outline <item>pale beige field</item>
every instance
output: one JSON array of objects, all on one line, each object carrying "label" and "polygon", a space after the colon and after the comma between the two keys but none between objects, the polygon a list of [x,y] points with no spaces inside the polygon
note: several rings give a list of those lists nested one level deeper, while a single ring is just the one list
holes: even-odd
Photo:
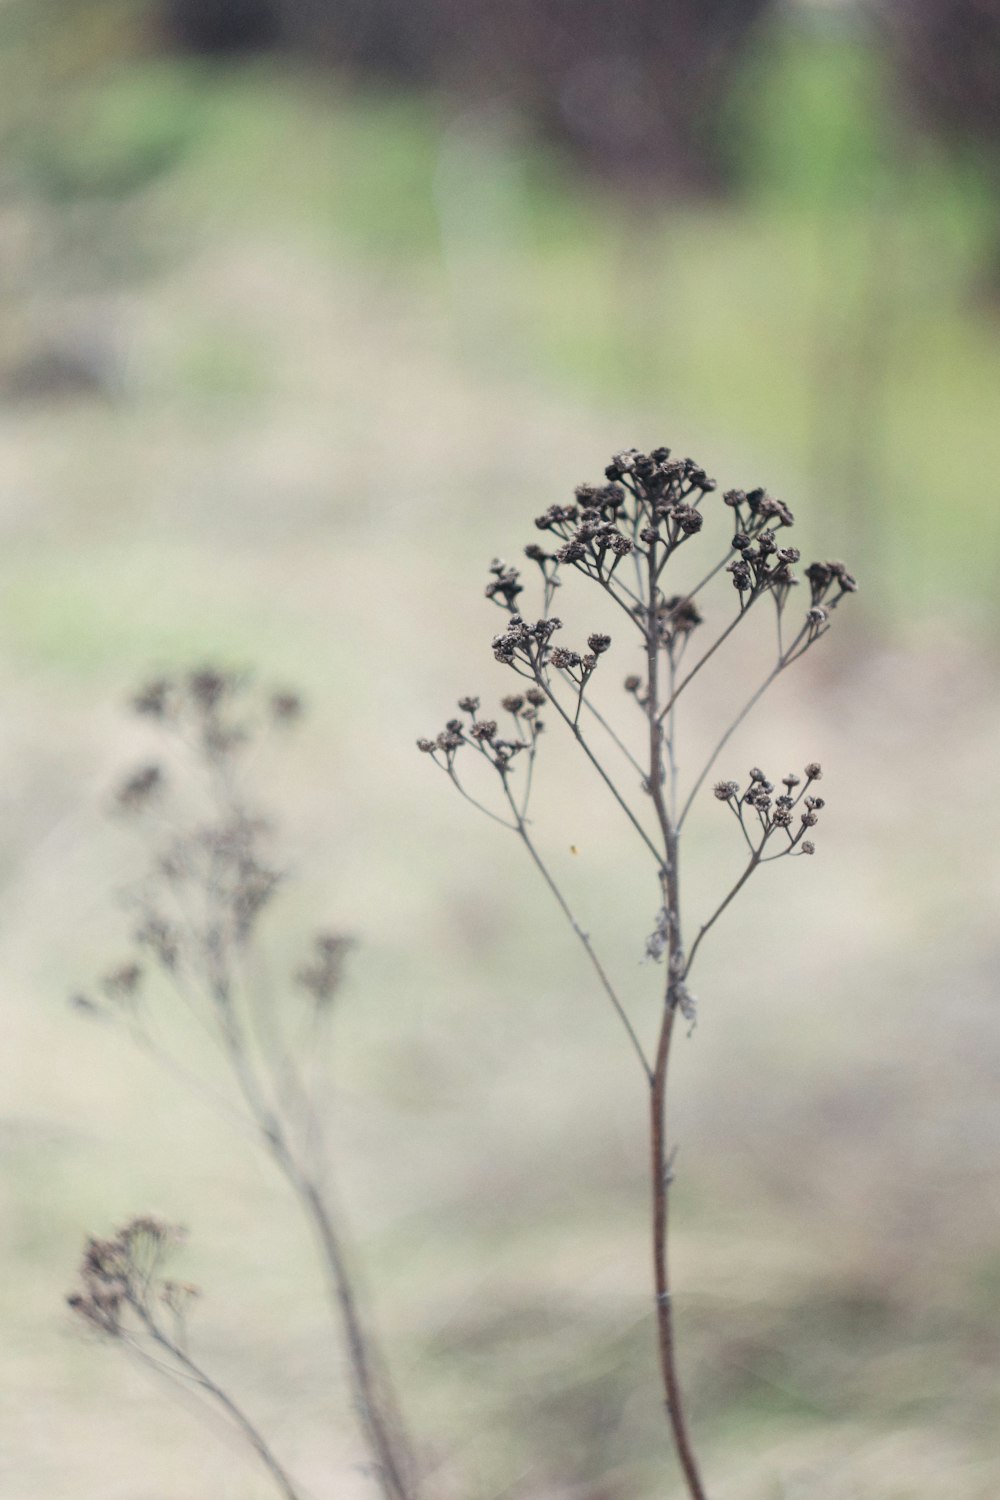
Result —
[{"label": "pale beige field", "polygon": [[[110,788],[150,743],[123,710],[130,689],[147,672],[220,661],[302,689],[309,717],[260,767],[261,796],[283,820],[294,878],[269,927],[280,973],[318,922],[357,936],[339,1019],[330,1112],[333,1157],[372,1301],[431,1468],[427,1497],[681,1496],[658,1411],[648,1290],[642,1082],[577,950],[513,839],[476,818],[413,748],[464,692],[509,690],[488,648],[498,618],[481,596],[487,561],[532,539],[531,518],[626,444],[673,443],[730,485],[773,481],[749,452],[688,410],[605,410],[558,394],[502,354],[461,339],[442,293],[281,232],[214,230],[207,203],[204,236],[143,277],[94,292],[43,289],[51,327],[97,337],[115,375],[106,394],[44,395],[0,408],[3,859],[0,1316],[0,1493],[12,1500],[251,1500],[269,1490],[229,1437],[75,1328],[63,1304],[83,1235],[150,1208],[190,1226],[182,1273],[203,1285],[196,1346],[253,1410],[315,1500],[371,1495],[309,1245],[280,1184],[254,1150],[113,1033],[70,1012],[66,997],[119,959],[127,923],[115,902],[138,859],[130,834],[106,819]],[[999,1491],[1000,1027],[996,998],[1000,712],[986,634],[920,604],[890,625],[879,608],[879,578],[852,556],[868,592],[740,733],[719,772],[824,762],[827,807],[815,859],[761,873],[703,955],[698,1029],[676,1055],[676,1277],[682,1365],[713,1496],[723,1500],[992,1500]],[[647,1034],[655,1026],[656,974],[638,964],[657,903],[600,787],[552,725],[540,773],[538,832]],[[709,794],[691,824],[686,881],[690,921],[709,909],[740,865],[735,838]],[[752,673],[736,650],[691,707],[687,765]],[[816,503],[800,508],[802,549],[827,554],[834,523]],[[599,622],[580,593],[561,610],[580,631]]]}]

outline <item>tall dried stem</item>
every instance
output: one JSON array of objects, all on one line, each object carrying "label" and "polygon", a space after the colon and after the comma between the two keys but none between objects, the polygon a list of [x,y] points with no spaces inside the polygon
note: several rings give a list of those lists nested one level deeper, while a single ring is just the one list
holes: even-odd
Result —
[{"label": "tall dried stem", "polygon": [[[782,545],[780,533],[794,523],[790,509],[761,490],[729,490],[724,497],[735,534],[723,539],[721,558],[669,595],[663,585],[664,570],[683,571],[682,548],[704,528],[703,501],[717,489],[700,466],[660,448],[647,455],[630,449],[611,460],[604,485],[581,485],[572,505],[551,505],[536,521],[553,550],[531,543],[524,553],[542,574],[543,614],[532,624],[520,614],[521,573],[497,559],[485,594],[509,616],[505,630],[493,639],[494,658],[531,686],[501,700],[515,724],[515,737],[505,738],[474,696],[458,701],[462,718],[450,719],[438,736],[419,740],[418,745],[475,806],[518,835],[583,947],[643,1069],[650,1107],[651,1222],[658,1357],[670,1433],[691,1500],[707,1500],[686,1420],[677,1367],[668,1250],[669,1202],[673,1155],[667,1135],[668,1077],[678,1013],[693,1025],[696,1004],[687,983],[695,956],[707,934],[756,870],[780,857],[814,853],[810,833],[824,804],[812,791],[822,772],[816,763],[784,778],[781,794],[755,766],[742,793],[736,781],[719,782],[713,794],[731,810],[750,853],[750,862],[701,927],[685,956],[680,876],[681,830],[698,792],[734,732],[776,677],[828,631],[831,611],[857,584],[842,563],[816,562],[805,569],[811,601],[787,648],[782,645],[782,625],[797,579],[798,548]],[[657,870],[659,917],[645,944],[647,955],[666,966],[652,1065],[637,1024],[527,830],[530,790],[545,706],[553,707],[624,818],[644,857],[652,853]],[[749,701],[738,706],[682,800],[677,706],[759,601],[769,598],[776,612],[778,655]],[[624,686],[645,717],[646,748],[637,758],[628,744],[629,730],[615,725],[586,698],[592,680],[613,643],[609,634],[591,632],[584,652],[552,644],[563,622],[550,612],[558,589],[572,571],[595,584],[619,607],[641,639],[646,676],[628,675]],[[736,591],[736,613],[718,623],[714,638],[682,676],[680,669],[691,635],[705,623],[695,597],[725,568]],[[584,703],[629,767],[642,766],[648,809],[639,808],[580,728]],[[471,751],[497,775],[511,817],[495,811],[468,791],[464,767]],[[623,584],[616,569],[624,556],[635,561],[634,583]],[[518,799],[511,782],[524,764],[524,794]]]}]

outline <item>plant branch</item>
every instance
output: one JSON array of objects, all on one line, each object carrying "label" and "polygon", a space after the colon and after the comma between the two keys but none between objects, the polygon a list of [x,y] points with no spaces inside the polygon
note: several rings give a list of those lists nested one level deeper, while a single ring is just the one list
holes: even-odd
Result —
[{"label": "plant branch", "polygon": [[[282,1495],[288,1500],[302,1500],[302,1495],[256,1426],[220,1385],[177,1344],[162,1331],[138,1299],[131,1299],[130,1304],[150,1336],[203,1392],[217,1406],[228,1416],[270,1473]],[[163,1367],[147,1356],[136,1346],[140,1355],[161,1372],[174,1375],[174,1371]]]},{"label": "plant branch", "polygon": [[652,1069],[638,1036],[609,978],[594,949],[588,934],[581,928],[560,889],[540,856],[504,779],[504,789],[517,821],[517,832],[534,863],[585,951],[603,989],[608,997],[626,1032],[648,1082],[652,1083]]},{"label": "plant branch", "polygon": [[756,869],[762,863],[761,852],[763,846],[763,842],[754,852],[745,870],[710,917],[701,927],[689,954],[682,978],[687,979],[694,961],[698,949],[703,939],[721,916]]},{"label": "plant branch", "polygon": [[566,724],[617,803],[656,861],[659,867],[662,862],[662,856],[594,753],[585,739],[579,727],[566,712],[540,668],[536,666],[536,682]]},{"label": "plant branch", "polygon": [[713,643],[671,693],[666,703],[660,711],[661,720],[667,715],[684,690],[746,616],[756,599],[760,597],[760,592],[754,592],[748,602],[724,629]]}]

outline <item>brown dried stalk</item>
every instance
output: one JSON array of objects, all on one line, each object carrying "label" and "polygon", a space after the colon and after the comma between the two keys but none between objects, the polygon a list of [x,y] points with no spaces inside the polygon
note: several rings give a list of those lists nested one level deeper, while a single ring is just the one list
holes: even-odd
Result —
[{"label": "brown dried stalk", "polygon": [[[743,792],[736,782],[718,782],[714,796],[732,811],[749,851],[749,863],[685,949],[680,880],[681,831],[699,791],[729,739],[772,682],[828,631],[831,611],[857,584],[842,563],[815,562],[805,569],[810,605],[788,630],[799,549],[781,543],[794,518],[786,505],[761,490],[726,492],[731,541],[697,583],[666,593],[664,570],[683,568],[682,549],[704,529],[704,501],[717,487],[700,466],[660,448],[647,455],[629,449],[612,459],[603,486],[580,485],[572,505],[552,505],[536,522],[552,549],[531,543],[524,554],[541,572],[543,614],[532,624],[520,614],[521,573],[497,559],[485,594],[509,616],[506,629],[493,640],[494,657],[529,685],[501,701],[512,728],[506,736],[495,719],[481,717],[478,697],[459,700],[460,718],[452,719],[437,736],[417,743],[467,800],[518,835],[576,934],[629,1039],[643,1072],[650,1099],[651,1220],[658,1355],[671,1435],[691,1500],[705,1500],[706,1493],[687,1427],[677,1370],[668,1253],[668,1199],[673,1174],[666,1122],[669,1061],[678,1012],[693,1025],[696,1005],[687,981],[704,939],[755,871],[775,859],[815,852],[809,834],[824,803],[812,793],[822,771],[816,763],[784,778],[781,794],[755,767]],[[646,955],[665,964],[663,1004],[651,1055],[586,931],[581,927],[531,837],[527,817],[542,723],[538,711],[547,704],[561,719],[637,837],[637,851],[654,859],[660,911]],[[760,600],[771,599],[777,626],[777,653],[761,684],[731,718],[682,800],[677,735],[677,702]],[[583,575],[619,607],[642,645],[646,676],[629,675],[624,684],[645,718],[645,746],[636,754],[628,747],[628,729],[614,727],[586,695],[613,642],[605,632],[589,633],[586,652],[552,645],[563,623],[551,613],[556,593],[570,571]],[[689,649],[704,621],[696,598],[723,569],[730,573],[738,606],[690,665]],[[641,770],[645,804],[637,807],[589,736],[591,718],[633,770]],[[461,765],[483,761],[500,780],[500,812],[471,794]]]},{"label": "brown dried stalk", "polygon": [[[284,878],[272,858],[270,827],[243,798],[244,762],[250,746],[268,723],[284,724],[299,716],[297,697],[281,692],[258,704],[234,675],[207,669],[176,681],[152,681],[134,700],[135,709],[161,730],[175,761],[187,757],[202,796],[203,813],[192,816],[184,802],[167,804],[172,779],[159,763],[142,767],[125,780],[116,797],[120,810],[141,820],[149,848],[149,874],[127,894],[137,917],[134,932],[137,954],[104,979],[99,999],[77,996],[77,1007],[125,1025],[133,1040],[195,1091],[251,1129],[288,1184],[316,1241],[338,1330],[345,1348],[354,1402],[384,1500],[414,1500],[418,1493],[415,1464],[395,1393],[360,1303],[323,1149],[316,1070],[322,1067],[348,940],[322,932],[279,1006],[269,991],[258,941],[258,923]],[[221,1097],[158,1042],[144,995],[149,966],[211,1040],[224,1065],[235,1099]]]}]

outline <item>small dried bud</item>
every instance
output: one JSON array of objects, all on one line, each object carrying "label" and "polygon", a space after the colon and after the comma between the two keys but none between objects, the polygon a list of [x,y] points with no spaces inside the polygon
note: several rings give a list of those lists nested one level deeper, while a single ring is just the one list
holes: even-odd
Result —
[{"label": "small dried bud", "polygon": [[131,999],[137,992],[142,976],[142,968],[137,964],[131,961],[109,974],[102,980],[102,986],[107,996],[113,1000]]},{"label": "small dried bud", "polygon": [[270,700],[270,710],[274,719],[279,722],[290,722],[300,717],[303,710],[302,698],[297,694],[287,690],[281,690],[272,694]]},{"label": "small dried bud", "polygon": [[637,675],[631,674],[624,680],[624,689],[628,692],[633,694],[638,693],[642,685],[641,678]]},{"label": "small dried bud", "polygon": [[557,669],[572,669],[581,665],[581,657],[577,652],[560,647],[556,647],[552,651],[550,657],[551,665]]},{"label": "small dried bud", "polygon": [[837,581],[844,592],[857,592],[858,585],[856,580],[843,563],[838,561],[827,561],[827,567],[831,574]]},{"label": "small dried bud", "polygon": [[543,515],[536,518],[535,524],[538,529],[549,530],[561,525],[565,525],[576,521],[578,514],[577,506],[565,506],[551,505]]},{"label": "small dried bud", "polygon": [[419,750],[424,753],[432,753],[437,747],[435,741],[425,738],[419,738],[416,742]]},{"label": "small dried bud", "polygon": [[165,969],[172,972],[176,969],[180,950],[177,932],[168,921],[151,912],[135,932],[135,940],[140,946],[149,950]]},{"label": "small dried bud", "polygon": [[605,470],[605,475],[609,480],[614,481],[635,470],[637,461],[644,457],[634,449],[628,449],[614,455],[611,461]]},{"label": "small dried bud", "polygon": [[793,773],[791,773],[783,779],[783,785],[791,792],[794,787],[800,784],[800,778]]},{"label": "small dried bud", "polygon": [[165,678],[154,680],[146,684],[135,696],[132,701],[132,706],[137,713],[158,718],[163,717],[167,710],[168,702],[172,689],[172,683]]},{"label": "small dried bud", "polygon": [[820,764],[813,762],[806,765],[804,769],[808,781],[815,781],[821,779],[822,775],[822,770]]},{"label": "small dried bud", "polygon": [[97,1016],[102,1013],[103,1007],[97,1004],[86,995],[79,992],[70,996],[69,1003],[72,1008],[86,1015]]},{"label": "small dried bud", "polygon": [[700,511],[690,505],[677,505],[673,512],[673,518],[683,533],[689,535],[697,533],[703,527],[704,517]]},{"label": "small dried bud", "polygon": [[234,684],[233,679],[222,672],[208,668],[191,673],[188,679],[188,686],[191,696],[199,708],[206,712],[214,710],[223,696]]},{"label": "small dried bud", "polygon": [[791,813],[786,807],[776,806],[773,816],[773,821],[776,826],[785,827],[790,826],[792,819]]},{"label": "small dried bud", "polygon": [[738,784],[734,781],[721,781],[714,786],[714,796],[721,801],[729,801],[738,795],[739,789]]},{"label": "small dried bud", "polygon": [[547,700],[546,695],[540,688],[529,688],[525,695],[528,703],[536,708],[543,706]]},{"label": "small dried bud", "polygon": [[459,709],[466,713],[473,714],[480,708],[480,701],[479,697],[471,696],[466,696],[457,701]]},{"label": "small dried bud", "polygon": [[574,540],[557,549],[555,554],[556,560],[562,563],[571,564],[582,560],[586,555],[586,548],[581,542]]},{"label": "small dried bud", "polygon": [[134,772],[119,788],[116,794],[117,803],[124,811],[135,811],[143,807],[160,789],[164,780],[162,770],[157,765],[148,765]]},{"label": "small dried bud", "polygon": [[473,726],[470,732],[473,739],[480,742],[492,740],[496,735],[498,727],[496,721],[490,720],[483,720]]},{"label": "small dried bud", "polygon": [[353,943],[350,938],[334,933],[319,933],[314,940],[315,958],[298,971],[295,977],[300,986],[312,995],[318,1006],[328,1005],[340,987],[345,959]]},{"label": "small dried bud", "polygon": [[523,586],[519,582],[519,572],[515,569],[506,569],[505,565],[495,561],[490,570],[498,575],[486,585],[484,592],[487,599],[495,600],[499,595],[508,607],[512,607],[515,599],[523,590]]},{"label": "small dried bud", "polygon": [[501,705],[505,711],[517,715],[523,707],[525,702],[524,696],[520,694],[506,695],[501,701]]},{"label": "small dried bud", "polygon": [[802,813],[801,818],[801,823],[807,827],[812,827],[816,825],[818,821],[816,813],[812,811],[807,811]]},{"label": "small dried bud", "polygon": [[593,653],[596,655],[602,654],[608,650],[611,644],[611,639],[610,635],[599,633],[595,633],[588,636],[588,645]]},{"label": "small dried bud", "polygon": [[813,842],[809,840],[803,840],[799,846],[801,854],[812,855],[815,853],[815,846]]},{"label": "small dried bud", "polygon": [[665,599],[659,612],[661,616],[661,628],[666,635],[672,633],[679,635],[687,634],[702,622],[702,617],[693,599],[687,596],[675,595]]},{"label": "small dried bud", "polygon": [[749,772],[750,779],[754,782],[765,782],[766,778],[762,770],[757,767],[753,767]]},{"label": "small dried bud", "polygon": [[806,620],[809,625],[818,626],[826,622],[828,618],[828,613],[826,609],[818,605],[813,605],[806,613]]}]

